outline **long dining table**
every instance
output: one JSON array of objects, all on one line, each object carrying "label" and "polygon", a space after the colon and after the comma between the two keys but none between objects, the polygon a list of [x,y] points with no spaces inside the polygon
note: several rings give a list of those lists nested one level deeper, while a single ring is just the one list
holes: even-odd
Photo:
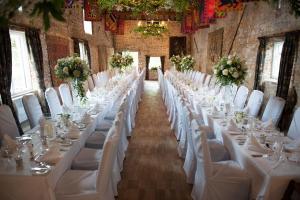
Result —
[{"label": "long dining table", "polygon": [[[29,151],[26,145],[24,147],[22,166],[18,166],[13,158],[0,157],[0,200],[22,200],[26,199],[35,200],[55,200],[55,188],[57,183],[60,178],[67,170],[71,168],[72,162],[74,158],[84,146],[87,139],[95,129],[99,121],[101,121],[110,110],[115,102],[122,97],[127,90],[131,80],[134,76],[127,75],[129,76],[117,77],[110,81],[110,85],[106,86],[106,89],[102,88],[98,88],[89,94],[89,105],[84,109],[90,114],[90,120],[85,126],[80,129],[79,137],[75,139],[71,139],[71,144],[66,146],[60,142],[57,141],[58,137],[51,143],[59,144],[60,148],[59,155],[59,159],[57,162],[50,164],[50,169],[45,173],[37,173],[31,169],[40,167],[41,162],[31,158]],[[39,147],[40,154],[51,146],[45,146],[42,142],[40,135],[40,127],[36,127],[26,134],[31,137],[31,142],[34,146]],[[96,113],[94,108],[97,103]]]},{"label": "long dining table", "polygon": [[[187,80],[182,80],[183,77],[169,72],[166,78],[166,80],[171,82],[174,86],[185,98],[192,106],[196,112],[203,121],[205,125],[211,127],[216,137],[216,139],[223,143],[226,148],[229,152],[231,159],[237,161],[242,168],[248,173],[251,180],[251,199],[264,200],[281,200],[288,185],[291,180],[295,180],[300,182],[300,163],[298,162],[287,160],[279,162],[270,155],[256,152],[248,149],[246,143],[250,133],[240,130],[240,132],[232,132],[227,129],[228,123],[233,117],[233,115],[226,115],[222,112],[218,112],[218,114],[213,113],[213,99],[216,99],[215,93],[211,91],[213,89],[203,88],[196,88]],[[288,143],[292,140],[285,136],[272,135],[272,130],[267,137],[272,140],[280,139],[284,143]],[[252,130],[251,134],[258,135],[264,130]],[[256,121],[260,121],[257,118]],[[275,129],[274,132],[278,132]]]}]

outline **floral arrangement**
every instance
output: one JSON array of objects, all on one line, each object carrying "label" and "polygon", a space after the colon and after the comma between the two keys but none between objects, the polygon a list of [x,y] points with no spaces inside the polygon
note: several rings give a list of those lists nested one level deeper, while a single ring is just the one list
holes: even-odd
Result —
[{"label": "floral arrangement", "polygon": [[146,37],[151,36],[162,36],[162,34],[168,31],[167,27],[163,24],[157,23],[148,23],[144,25],[137,25],[139,26],[135,28],[134,31],[135,32],[139,33]]},{"label": "floral arrangement", "polygon": [[220,59],[218,63],[214,66],[214,73],[216,77],[218,83],[224,86],[233,84],[240,85],[243,83],[246,77],[247,72],[247,68],[245,66],[245,62],[235,55],[231,56],[231,55],[226,57],[224,57]]},{"label": "floral arrangement", "polygon": [[133,61],[133,57],[127,54],[124,55],[124,56],[118,53],[116,53],[112,55],[110,59],[110,66],[111,64],[112,68],[116,68],[122,70],[123,70],[132,65]]},{"label": "floral arrangement", "polygon": [[181,68],[181,71],[184,71],[193,70],[195,64],[195,60],[191,55],[187,55],[187,56],[182,57],[180,64]]},{"label": "floral arrangement", "polygon": [[66,81],[71,81],[71,83],[73,87],[77,93],[76,96],[80,98],[80,101],[84,102],[86,100],[85,91],[83,85],[84,83],[87,79],[90,74],[90,71],[88,66],[86,62],[82,60],[81,59],[76,53],[72,56],[59,59],[58,58],[57,64],[55,67],[55,75],[60,79]]},{"label": "floral arrangement", "polygon": [[236,123],[241,123],[247,115],[246,114],[246,113],[242,111],[238,111],[234,113],[234,116]]},{"label": "floral arrangement", "polygon": [[182,71],[180,72],[191,70],[193,70],[195,64],[195,60],[191,55],[183,56],[177,55],[173,55],[170,59],[170,60],[174,65],[177,71]]},{"label": "floral arrangement", "polygon": [[170,60],[174,65],[177,71],[181,71],[180,67],[180,63],[182,59],[183,58],[179,55],[173,55],[170,59]]}]

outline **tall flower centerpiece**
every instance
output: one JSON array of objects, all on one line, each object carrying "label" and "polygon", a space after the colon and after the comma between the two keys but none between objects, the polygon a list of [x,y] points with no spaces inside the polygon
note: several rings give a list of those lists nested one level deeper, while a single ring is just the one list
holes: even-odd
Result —
[{"label": "tall flower centerpiece", "polygon": [[78,99],[79,97],[80,102],[84,103],[86,100],[85,91],[83,86],[85,82],[90,74],[90,71],[88,66],[86,62],[80,58],[76,53],[72,56],[59,59],[58,58],[57,64],[55,67],[55,75],[60,79],[71,83],[73,91]]},{"label": "tall flower centerpiece", "polygon": [[245,62],[241,60],[238,56],[234,55],[233,56],[229,55],[229,56],[222,57],[219,61],[214,67],[214,73],[216,77],[218,83],[223,86],[232,85],[232,84],[241,85],[245,80],[247,73],[247,69],[245,66]]},{"label": "tall flower centerpiece", "polygon": [[190,55],[183,56],[182,54],[182,56],[178,55],[173,55],[170,59],[170,60],[174,65],[177,71],[182,71],[180,72],[191,70],[193,70],[195,63],[195,59]]},{"label": "tall flower centerpiece", "polygon": [[128,54],[122,55],[118,53],[116,53],[112,55],[110,59],[110,63],[111,67],[115,69],[119,69],[121,71],[127,70],[125,69],[127,68],[133,64],[133,58],[132,56]]},{"label": "tall flower centerpiece", "polygon": [[234,55],[230,55],[228,56],[222,57],[219,61],[214,67],[214,75],[215,73],[217,83],[221,85],[221,86],[225,86],[225,90],[223,93],[223,98],[225,102],[225,103],[230,104],[232,103],[234,95],[232,89],[232,85],[235,84],[238,86],[242,84],[245,80],[247,73],[247,69],[245,66],[245,62],[241,60],[238,56]]},{"label": "tall flower centerpiece", "polygon": [[170,59],[171,63],[174,65],[176,70],[179,71],[181,70],[180,65],[181,59],[183,58],[179,55],[173,55]]},{"label": "tall flower centerpiece", "polygon": [[195,64],[195,60],[191,55],[187,55],[187,56],[182,57],[180,64],[181,68],[181,71],[186,71],[193,70]]}]

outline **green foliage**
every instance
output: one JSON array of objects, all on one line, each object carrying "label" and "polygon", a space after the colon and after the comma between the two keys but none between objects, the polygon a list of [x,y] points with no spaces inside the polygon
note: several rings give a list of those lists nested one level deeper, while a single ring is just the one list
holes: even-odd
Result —
[{"label": "green foliage", "polygon": [[155,23],[147,23],[149,24],[139,26],[134,29],[134,33],[135,32],[139,33],[146,37],[151,36],[162,36],[163,33],[168,32],[168,30],[166,26]]},{"label": "green foliage", "polygon": [[291,9],[292,13],[297,17],[300,16],[300,1],[298,0],[289,0],[289,2]]},{"label": "green foliage", "polygon": [[246,77],[247,73],[247,69],[245,66],[245,62],[243,61],[235,55],[233,56],[229,55],[231,56],[221,58],[218,63],[214,66],[214,73],[216,77],[218,83],[223,86],[234,84],[239,85],[241,85],[244,81]]},{"label": "green foliage", "polygon": [[87,63],[79,58],[78,55],[74,54],[73,56],[69,57],[62,58],[57,61],[57,65],[55,67],[55,75],[60,79],[66,81],[71,81],[72,85],[77,92],[77,96],[84,102],[86,100],[85,93],[83,86],[84,83],[87,79],[90,74],[90,71]]},{"label": "green foliage", "polygon": [[195,63],[195,62],[194,58],[190,55],[185,56],[181,55],[183,56],[177,55],[173,55],[170,59],[170,60],[174,65],[177,71],[182,71],[180,72],[191,70],[193,70]]},{"label": "green foliage", "polygon": [[125,55],[122,55],[118,53],[117,53],[113,55],[112,55],[110,59],[110,66],[111,64],[112,68],[121,69],[119,70],[124,70],[128,67],[132,65],[133,61],[133,57],[125,53]]},{"label": "green foliage", "polygon": [[51,19],[50,21],[51,16],[55,19],[59,21],[64,21],[63,15],[64,0],[44,0],[40,1],[20,0],[8,0],[0,2],[0,26],[6,26],[9,24],[9,20],[16,15],[17,11],[20,6],[22,6],[23,10],[33,7],[32,11],[29,16],[32,17],[42,17],[45,30],[49,30],[51,23]]}]

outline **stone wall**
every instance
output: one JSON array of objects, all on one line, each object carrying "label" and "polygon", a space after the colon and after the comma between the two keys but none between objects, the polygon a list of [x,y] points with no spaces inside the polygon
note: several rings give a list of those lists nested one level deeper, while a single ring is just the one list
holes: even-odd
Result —
[{"label": "stone wall", "polygon": [[[257,49],[259,45],[258,37],[271,35],[284,32],[300,29],[300,20],[291,15],[287,1],[282,1],[282,5],[281,9],[276,10],[273,6],[263,1],[253,2],[245,3],[246,6],[244,16],[242,20],[233,44],[231,54],[235,53],[245,60],[248,68],[248,76],[245,84],[252,90],[254,80]],[[206,72],[210,70],[212,66],[207,66],[207,46],[208,34],[213,31],[224,27],[223,46],[222,54],[227,55],[234,37],[235,33],[243,11],[236,11],[234,12],[230,12],[226,18],[222,19],[217,19],[216,23],[212,24],[209,28],[201,29],[194,34],[193,35],[191,40],[195,40],[198,47],[198,52],[194,42],[192,42],[191,51],[197,62],[196,69]],[[298,53],[298,59],[296,59],[294,76],[292,85],[296,87],[297,93],[300,94],[300,50]],[[300,106],[300,101],[297,102]]]},{"label": "stone wall", "polygon": [[[69,55],[72,55],[74,51],[73,42],[72,38],[77,38],[83,40],[87,40],[89,44],[91,55],[91,66],[92,72],[97,72],[106,68],[106,66],[102,66],[102,61],[98,58],[104,58],[107,56],[98,54],[106,54],[107,51],[106,48],[113,48],[113,40],[112,35],[104,30],[104,21],[97,22],[93,22],[93,35],[85,34],[83,26],[83,14],[81,5],[78,1],[76,4],[75,2],[73,8],[66,9],[64,16],[66,20],[65,22],[59,22],[51,19],[51,27],[46,33],[43,28],[41,19],[38,18],[34,19],[27,17],[22,13],[17,14],[12,21],[16,25],[20,27],[33,27],[37,28],[41,30],[40,34],[44,57],[44,64],[45,82],[47,87],[51,86],[53,81],[55,87],[58,80],[51,81],[50,67],[49,67],[53,60],[50,60],[48,54],[56,54],[59,58],[59,52],[62,51],[62,57],[65,56],[65,49],[61,50],[59,47],[55,49],[55,43],[58,40],[67,41],[69,50]],[[54,36],[56,40],[47,40],[47,38],[53,38]],[[48,49],[48,45],[52,46]],[[57,51],[55,52],[48,52],[50,51]]]},{"label": "stone wall", "polygon": [[139,66],[144,69],[145,65],[145,55],[157,57],[160,56],[165,56],[166,60],[165,61],[165,70],[170,68],[169,53],[169,37],[174,36],[187,36],[187,52],[190,53],[190,37],[181,33],[181,24],[177,22],[173,22],[171,21],[167,22],[167,26],[169,30],[164,36],[160,37],[145,37],[140,35],[140,34],[133,31],[137,25],[138,21],[132,20],[125,20],[125,30],[124,35],[117,35],[113,38],[115,38],[115,49],[117,52],[124,51],[129,50],[127,51],[132,51],[139,52]]}]

